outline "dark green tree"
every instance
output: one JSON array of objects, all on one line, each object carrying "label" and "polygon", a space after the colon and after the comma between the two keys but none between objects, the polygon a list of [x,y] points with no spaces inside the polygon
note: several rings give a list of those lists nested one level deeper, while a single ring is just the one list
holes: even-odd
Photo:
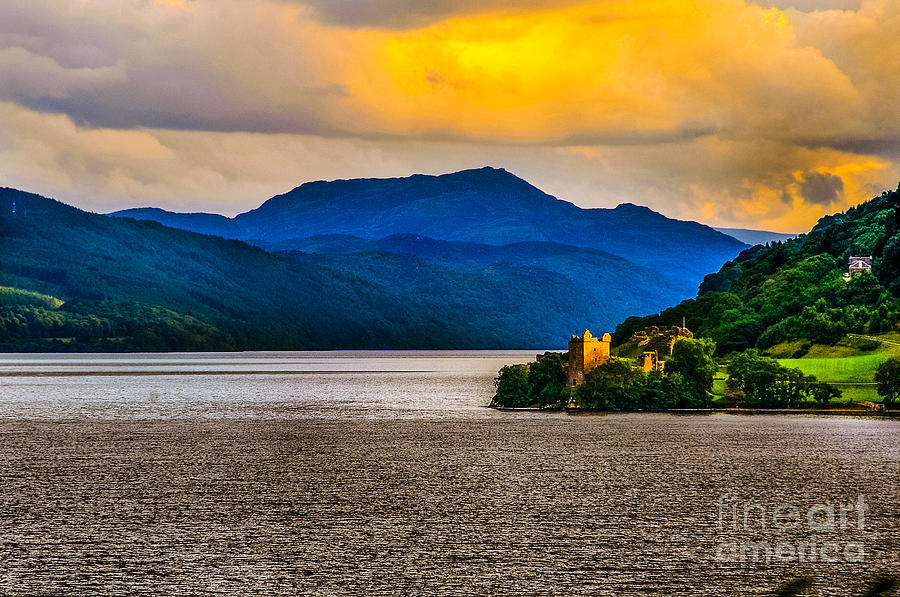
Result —
[{"label": "dark green tree", "polygon": [[568,395],[566,391],[566,377],[567,355],[562,353],[551,353],[541,357],[535,362],[530,364],[528,373],[529,395],[537,403],[540,408],[560,408],[565,407],[568,400]]},{"label": "dark green tree", "polygon": [[886,361],[879,366],[874,376],[874,380],[877,384],[877,392],[883,399],[885,405],[892,405],[900,396],[900,358],[894,357]]},{"label": "dark green tree", "polygon": [[813,385],[811,389],[811,396],[818,402],[822,408],[827,408],[830,401],[841,397],[842,393],[838,388],[825,382],[818,382]]},{"label": "dark green tree", "polygon": [[841,391],[834,386],[817,380],[815,376],[803,374],[800,370],[783,367],[774,359],[760,356],[756,348],[733,355],[728,368],[729,378],[726,386],[731,390],[743,392],[746,406],[754,408],[800,408],[805,400],[814,399],[824,407],[828,405],[829,401],[841,397]]},{"label": "dark green tree", "polygon": [[497,391],[490,406],[501,407],[525,407],[531,405],[530,390],[528,379],[529,366],[519,364],[503,366],[494,381]]},{"label": "dark green tree", "polygon": [[683,406],[687,408],[699,408],[706,407],[710,404],[713,379],[718,367],[713,357],[716,347],[715,342],[709,339],[695,339],[681,338],[675,342],[671,358],[666,363],[666,371],[671,375],[677,374],[681,376],[688,392]]},{"label": "dark green tree", "polygon": [[598,409],[639,409],[641,389],[645,378],[644,372],[636,367],[631,360],[611,357],[609,361],[591,370],[585,377],[585,382],[576,388],[576,397],[578,405],[585,408]]}]

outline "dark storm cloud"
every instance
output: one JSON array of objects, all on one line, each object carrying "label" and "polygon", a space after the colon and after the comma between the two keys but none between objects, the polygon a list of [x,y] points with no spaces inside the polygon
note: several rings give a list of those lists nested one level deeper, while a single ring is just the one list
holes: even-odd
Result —
[{"label": "dark storm cloud", "polygon": [[343,98],[344,90],[339,86],[308,87],[293,95],[290,102],[283,102],[246,88],[230,84],[227,76],[218,77],[206,70],[189,65],[173,65],[157,66],[139,65],[104,67],[97,69],[65,69],[50,60],[18,51],[10,54],[16,59],[4,60],[0,51],[0,76],[7,84],[0,87],[0,101],[11,101],[37,111],[66,114],[78,123],[94,127],[123,128],[145,127],[195,130],[333,134],[334,130],[319,118],[318,113],[330,100]]},{"label": "dark storm cloud", "polygon": [[[230,90],[196,85],[190,75],[181,80],[168,72],[165,80],[155,79],[72,90],[64,97],[18,95],[14,99],[17,103],[35,111],[65,114],[77,124],[92,127],[126,129],[141,127],[166,129],[229,132],[281,133],[335,135],[341,132],[319,119],[315,110],[302,111],[295,105],[279,107],[249,99],[241,100]],[[344,92],[338,87],[308,90],[307,103],[326,102],[329,96],[341,96]]]},{"label": "dark storm cloud", "polygon": [[803,182],[800,185],[800,192],[806,202],[824,206],[830,205],[839,201],[843,195],[844,187],[843,181],[839,176],[835,176],[827,173],[811,172],[805,174]]},{"label": "dark storm cloud", "polygon": [[[531,8],[556,7],[567,4],[576,4],[575,0],[369,0],[280,0],[286,3],[298,4],[310,7],[316,18],[327,23],[350,27],[380,27],[401,29],[420,26],[452,16],[491,10],[518,10]],[[804,12],[828,10],[859,10],[862,0],[758,0],[758,4],[783,10],[794,9]]]},{"label": "dark storm cloud", "polygon": [[[402,29],[425,25],[444,18],[476,12],[495,10],[518,10],[531,8],[558,7],[567,4],[576,4],[575,0],[395,0],[280,0],[287,3],[309,6],[316,18],[326,23],[350,27],[375,27]],[[861,0],[759,0],[758,4],[783,10],[794,9],[805,12],[828,10],[859,10]]]}]

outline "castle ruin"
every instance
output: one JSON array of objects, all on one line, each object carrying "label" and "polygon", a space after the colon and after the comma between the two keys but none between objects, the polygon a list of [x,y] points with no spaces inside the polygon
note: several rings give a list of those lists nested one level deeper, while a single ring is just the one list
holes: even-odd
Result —
[{"label": "castle ruin", "polygon": [[586,374],[596,367],[605,363],[610,359],[611,334],[606,333],[599,339],[593,336],[590,331],[586,329],[582,337],[573,334],[568,345],[568,356],[567,379],[568,386],[575,386],[584,382]]},{"label": "castle ruin", "polygon": [[653,371],[660,371],[664,370],[665,361],[658,359],[658,352],[654,350],[654,351],[644,351],[640,359],[641,369],[646,373]]},{"label": "castle ruin", "polygon": [[628,341],[636,343],[639,347],[643,347],[647,352],[654,351],[660,354],[667,356],[671,355],[676,341],[680,338],[693,338],[693,333],[685,327],[673,326],[667,329],[661,329],[657,326],[650,326],[632,334]]}]

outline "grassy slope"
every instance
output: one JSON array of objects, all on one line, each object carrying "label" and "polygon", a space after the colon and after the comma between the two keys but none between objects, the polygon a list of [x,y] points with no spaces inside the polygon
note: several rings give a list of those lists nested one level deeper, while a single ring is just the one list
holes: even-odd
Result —
[{"label": "grassy slope", "polygon": [[[881,398],[877,394],[873,377],[878,366],[889,358],[900,356],[900,333],[890,333],[866,336],[863,338],[878,342],[860,342],[861,337],[855,336],[847,337],[834,346],[824,345],[811,345],[806,356],[799,358],[778,358],[779,363],[787,367],[798,368],[806,374],[815,375],[818,379],[834,384],[842,390],[844,399],[850,399],[856,402],[865,401],[880,402]],[[786,343],[773,347],[772,351],[783,354],[790,351],[796,343]]]},{"label": "grassy slope", "polygon": [[[900,357],[900,331],[864,337],[870,342],[862,342],[859,336],[848,336],[834,346],[824,345],[806,345],[808,352],[802,358],[785,358],[785,355],[792,355],[806,343],[801,341],[779,344],[768,351],[782,366],[800,369],[804,374],[816,376],[820,380],[838,386],[843,393],[842,402],[849,400],[856,402],[866,401],[882,402],[875,389],[873,377],[878,366],[890,357]],[[726,375],[722,369],[714,378],[713,393],[716,397],[713,406],[720,407],[733,406],[724,396]],[[612,349],[612,354],[625,358],[637,358],[644,349],[633,343],[625,343]]]}]

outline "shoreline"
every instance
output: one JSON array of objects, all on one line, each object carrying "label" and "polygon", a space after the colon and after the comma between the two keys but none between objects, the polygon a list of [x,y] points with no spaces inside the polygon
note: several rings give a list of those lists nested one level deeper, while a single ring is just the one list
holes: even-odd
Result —
[{"label": "shoreline", "polygon": [[814,415],[837,416],[855,416],[885,418],[900,418],[900,410],[877,411],[857,409],[761,409],[735,408],[681,409],[651,410],[598,410],[569,407],[561,409],[542,409],[535,407],[495,407],[490,406],[486,407],[502,411],[523,411],[539,413],[544,412],[561,412],[573,414],[641,413],[702,414],[762,415]]}]

